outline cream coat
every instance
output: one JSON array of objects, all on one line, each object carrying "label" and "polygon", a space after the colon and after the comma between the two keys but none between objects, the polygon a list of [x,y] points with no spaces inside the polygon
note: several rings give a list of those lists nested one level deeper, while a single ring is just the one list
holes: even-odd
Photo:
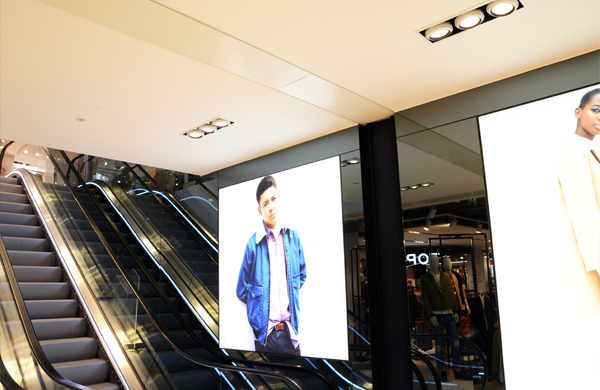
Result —
[{"label": "cream coat", "polygon": [[592,154],[592,142],[586,139],[575,135],[567,141],[559,157],[557,165],[557,172],[559,187],[560,206],[565,234],[562,262],[560,265],[561,279],[565,282],[570,300],[570,306],[574,309],[573,313],[587,315],[600,316],[600,276],[598,272],[600,268],[600,164]]}]

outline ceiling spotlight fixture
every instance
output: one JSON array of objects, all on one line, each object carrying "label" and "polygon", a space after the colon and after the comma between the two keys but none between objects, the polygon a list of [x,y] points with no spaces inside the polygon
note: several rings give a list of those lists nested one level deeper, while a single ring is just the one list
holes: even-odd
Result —
[{"label": "ceiling spotlight fixture", "polygon": [[199,128],[195,128],[187,133],[187,136],[194,139],[198,139],[203,137],[204,133]]},{"label": "ceiling spotlight fixture", "polygon": [[407,187],[414,190],[420,188],[420,186],[418,185],[412,185],[410,186]]},{"label": "ceiling spotlight fixture", "polygon": [[401,191],[407,191],[408,189],[408,187],[401,187]]},{"label": "ceiling spotlight fixture", "polygon": [[425,37],[431,41],[437,41],[442,39],[448,36],[452,33],[453,29],[452,25],[448,22],[444,22],[428,29],[425,32]]},{"label": "ceiling spotlight fixture", "polygon": [[347,162],[349,164],[357,164],[361,161],[357,158],[350,158],[352,159],[348,159]]},{"label": "ceiling spotlight fixture", "polygon": [[231,123],[230,121],[220,118],[213,120],[211,123],[219,129],[230,125]]},{"label": "ceiling spotlight fixture", "polygon": [[476,229],[476,233],[481,233],[482,227],[482,223],[480,222],[479,221]]},{"label": "ceiling spotlight fixture", "polygon": [[430,219],[428,218],[425,223],[424,229],[428,231],[431,226],[432,223]]},{"label": "ceiling spotlight fixture", "polygon": [[428,187],[434,184],[430,182],[426,182],[424,183],[420,183],[419,186],[422,187]]},{"label": "ceiling spotlight fixture", "polygon": [[342,160],[340,164],[342,168],[343,167],[344,167],[348,165],[347,161],[345,159],[343,162]]},{"label": "ceiling spotlight fixture", "polygon": [[464,14],[457,17],[454,23],[457,28],[461,30],[465,30],[470,29],[477,26],[482,23],[484,19],[484,15],[482,11],[475,9],[477,10],[470,11]]},{"label": "ceiling spotlight fixture", "polygon": [[457,225],[458,221],[456,218],[452,218],[450,223],[449,226],[451,228],[452,228]]},{"label": "ceiling spotlight fixture", "polygon": [[429,219],[433,219],[437,211],[437,209],[434,205],[432,208],[431,206],[429,210],[428,217]]},{"label": "ceiling spotlight fixture", "polygon": [[25,154],[27,154],[30,153],[26,150],[25,149],[23,153]]},{"label": "ceiling spotlight fixture", "polygon": [[488,0],[487,4],[483,4],[474,9],[469,10],[457,15],[450,17],[445,21],[438,23],[433,27],[426,28],[418,32],[430,42],[435,43],[448,37],[456,35],[466,30],[472,29],[480,25],[510,14],[524,7],[524,4],[519,0]]},{"label": "ceiling spotlight fixture", "polygon": [[518,7],[520,3],[516,0],[497,0],[492,2],[486,6],[486,12],[490,15],[496,17],[501,17],[506,16],[514,12]]},{"label": "ceiling spotlight fixture", "polygon": [[200,127],[200,131],[201,130],[206,134],[210,134],[214,133],[217,129],[218,128],[214,125],[210,124],[205,124]]}]

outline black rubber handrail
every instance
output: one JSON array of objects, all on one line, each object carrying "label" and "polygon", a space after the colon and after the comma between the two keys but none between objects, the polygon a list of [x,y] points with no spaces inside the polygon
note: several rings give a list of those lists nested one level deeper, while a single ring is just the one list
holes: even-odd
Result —
[{"label": "black rubber handrail", "polygon": [[[202,224],[192,215],[189,212],[179,201],[173,194],[166,190],[153,179],[144,169],[141,165],[137,164],[132,168],[137,168],[141,170],[144,175],[166,196],[168,196],[170,200],[177,204],[181,212],[185,214],[187,218],[194,222],[204,233],[206,239],[210,239],[215,246],[218,247],[218,238],[212,236]],[[216,200],[218,197],[205,187],[203,186]]]},{"label": "black rubber handrail", "polygon": [[18,383],[16,383],[12,377],[8,372],[0,356],[0,384],[5,388],[9,390],[25,390],[25,389],[21,387]]},{"label": "black rubber handrail", "polygon": [[[463,341],[471,346],[476,352],[479,356],[483,366],[479,369],[483,369],[484,373],[484,378],[480,387],[479,390],[483,390],[487,381],[488,374],[487,369],[485,362],[485,356],[479,347],[475,344],[469,340],[460,335],[444,334],[417,333],[411,333],[411,337],[428,337],[433,338],[437,337],[444,338],[457,338]],[[445,366],[449,367],[451,365],[447,362],[442,362]],[[422,351],[425,355],[429,355]]]},{"label": "black rubber handrail", "polygon": [[15,141],[10,141],[8,144],[3,147],[1,152],[0,153],[0,167],[2,166],[2,162],[6,151],[14,142]]},{"label": "black rubber handrail", "polygon": [[413,347],[411,350],[413,354],[417,356],[419,359],[425,363],[432,374],[433,375],[436,387],[436,390],[442,390],[442,388],[441,379],[437,370],[431,362],[427,357],[427,356],[417,349]]},{"label": "black rubber handrail", "polygon": [[[299,389],[304,389],[303,384],[290,374],[286,374],[275,371],[228,365],[200,359],[190,354],[172,338],[169,332],[164,328],[127,272],[125,268],[112,249],[106,239],[70,184],[66,180],[63,172],[48,149],[45,150],[56,170],[65,182],[68,189],[88,220],[90,224],[111,257],[127,283],[148,314],[150,320],[156,328],[176,351],[194,363],[207,367],[272,377],[288,382]],[[109,224],[150,282],[155,288],[171,312],[193,339],[209,351],[217,355],[220,361],[256,366],[263,366],[271,368],[277,368],[308,373],[315,375],[324,382],[333,390],[336,388],[331,379],[314,369],[302,366],[269,363],[229,357],[221,353],[203,340],[196,333],[184,319],[137,256],[130,247],[114,223],[106,213],[76,170],[73,170],[79,181],[105,219]],[[59,151],[68,165],[70,162],[63,151]]]},{"label": "black rubber handrail", "polygon": [[74,162],[78,159],[84,156],[84,154],[79,154],[79,155],[75,157],[71,160],[71,164],[70,164],[68,169],[67,170],[67,175],[66,173],[67,180],[68,180],[70,176],[71,166],[72,164],[74,167]]},{"label": "black rubber handrail", "polygon": [[37,337],[30,318],[8,255],[2,236],[0,234],[0,257],[19,315],[23,327],[34,358],[41,369],[47,374],[50,379],[59,385],[68,389],[77,390],[93,390],[89,387],[78,384],[65,378],[60,374],[56,370],[49,361],[44,353]]},{"label": "black rubber handrail", "polygon": [[16,383],[10,374],[7,370],[2,359],[0,354],[0,384],[9,390],[25,390],[25,389],[21,387],[18,383]]},{"label": "black rubber handrail", "polygon": [[414,374],[415,374],[420,385],[420,389],[425,390],[427,389],[427,386],[424,378],[422,373],[418,367],[413,360],[412,365],[412,369]]}]

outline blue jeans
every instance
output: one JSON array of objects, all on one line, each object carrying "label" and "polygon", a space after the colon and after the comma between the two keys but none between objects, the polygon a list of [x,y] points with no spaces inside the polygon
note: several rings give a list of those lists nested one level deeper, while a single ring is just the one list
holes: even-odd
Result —
[{"label": "blue jeans", "polygon": [[[438,326],[433,326],[433,334],[443,334],[444,327],[447,335],[457,335],[457,330],[455,320],[453,314],[433,314],[437,317],[439,324]],[[459,339],[454,337],[449,339],[451,346],[451,351],[453,367],[457,371],[460,364],[460,352]],[[443,344],[443,337],[435,337],[435,354],[437,361],[437,368],[440,370],[446,369],[442,361],[444,361]]]}]

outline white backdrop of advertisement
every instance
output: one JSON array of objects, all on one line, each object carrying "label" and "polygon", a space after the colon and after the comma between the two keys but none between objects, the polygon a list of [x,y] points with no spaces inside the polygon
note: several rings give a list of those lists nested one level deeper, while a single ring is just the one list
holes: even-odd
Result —
[{"label": "white backdrop of advertisement", "polygon": [[339,156],[320,161],[220,189],[219,194],[219,248],[219,343],[222,348],[344,360],[348,360],[348,343],[342,201]]},{"label": "white backdrop of advertisement", "polygon": [[[504,365],[508,388],[589,388],[600,385],[600,273],[600,159],[594,149],[600,150],[600,123],[600,94],[596,85],[480,117],[479,122],[493,242],[493,253],[496,270]],[[584,96],[590,99],[580,108]]]}]

